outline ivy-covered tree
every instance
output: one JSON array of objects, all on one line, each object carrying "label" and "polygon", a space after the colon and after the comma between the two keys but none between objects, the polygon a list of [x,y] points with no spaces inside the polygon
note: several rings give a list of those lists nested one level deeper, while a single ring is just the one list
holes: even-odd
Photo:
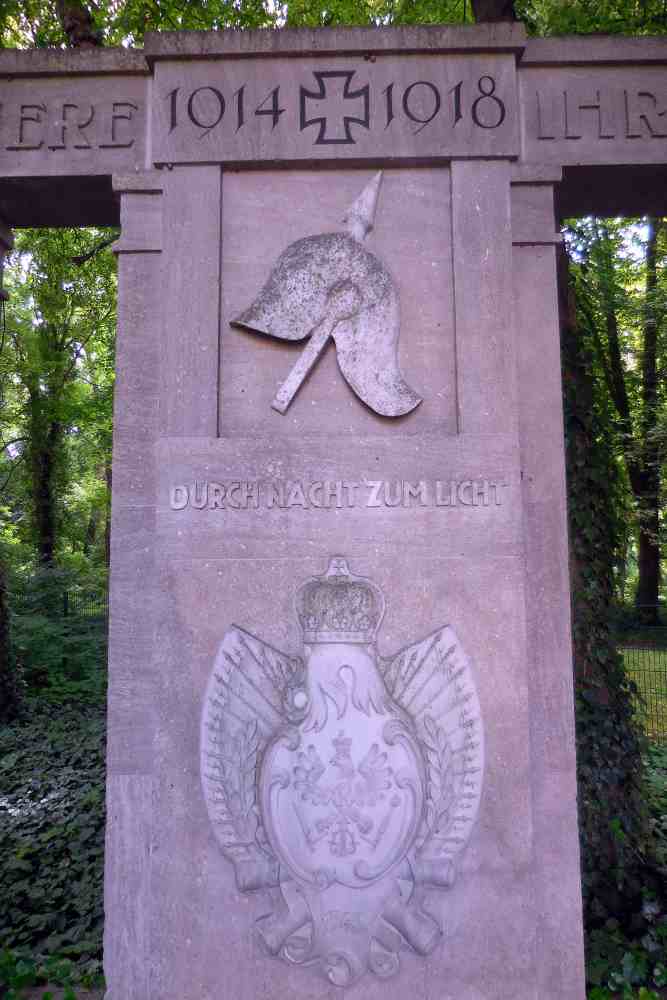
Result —
[{"label": "ivy-covered tree", "polygon": [[657,625],[660,590],[661,531],[661,467],[665,457],[664,423],[667,400],[661,375],[667,361],[667,244],[662,219],[648,218],[641,220],[583,220],[570,228],[568,238],[575,263],[572,271],[576,286],[578,308],[591,337],[592,361],[600,374],[609,404],[607,416],[625,466],[636,518],[638,576],[635,599],[644,622]]}]

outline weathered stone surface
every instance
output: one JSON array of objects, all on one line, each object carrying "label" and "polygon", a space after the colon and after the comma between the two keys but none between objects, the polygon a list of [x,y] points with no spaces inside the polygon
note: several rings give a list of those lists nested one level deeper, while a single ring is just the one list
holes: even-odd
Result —
[{"label": "weathered stone surface", "polygon": [[[118,217],[107,175],[184,162],[263,163],[270,159],[305,164],[363,160],[430,164],[447,162],[451,157],[506,156],[531,164],[570,166],[561,185],[563,211],[641,212],[665,207],[664,39],[572,38],[526,40],[523,27],[515,23],[454,28],[445,26],[287,31],[161,33],[147,38],[145,51],[4,51],[0,53],[2,118],[0,130],[0,213],[12,225],[117,224]],[[585,169],[604,164],[621,172],[591,181]],[[631,173],[628,165],[653,169]]]},{"label": "weathered stone surface", "polygon": [[[112,548],[106,957],[110,1000],[362,996],[399,1000],[409,988],[422,1000],[582,1000],[583,982],[555,262],[559,211],[663,210],[667,185],[666,41],[657,39],[529,40],[519,26],[169,34],[147,38],[146,53],[1,53],[0,210],[3,225],[122,220]],[[446,750],[481,766],[481,719],[485,732],[484,781],[477,820],[466,814],[447,877],[437,851],[426,875],[418,844],[443,775],[457,805],[462,791]],[[433,687],[450,647],[462,668],[462,715],[448,717]],[[343,558],[351,575],[369,581],[338,602],[321,581],[345,591]],[[414,663],[414,690],[393,683],[397,662]],[[385,390],[384,403],[356,376],[362,370]],[[365,866],[377,858],[381,876],[364,879]],[[227,761],[206,773],[218,745]],[[380,304],[367,327],[358,317]],[[460,733],[475,729],[474,748]]]},{"label": "weathered stone surface", "polygon": [[482,54],[452,55],[445,59],[429,55],[384,56],[376,60],[336,56],[299,58],[258,60],[249,76],[244,59],[212,62],[161,61],[155,66],[153,159],[158,164],[215,161],[235,164],[265,160],[310,161],[369,158],[444,160],[452,156],[516,156],[519,150],[514,57],[492,51]]}]

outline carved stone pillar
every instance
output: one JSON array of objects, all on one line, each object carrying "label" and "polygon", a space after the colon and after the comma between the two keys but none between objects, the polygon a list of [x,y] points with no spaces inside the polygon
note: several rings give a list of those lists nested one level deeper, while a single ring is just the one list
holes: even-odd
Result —
[{"label": "carved stone pillar", "polygon": [[114,418],[112,535],[111,556],[107,772],[108,797],[105,887],[105,968],[109,1000],[146,1000],[151,996],[150,961],[152,809],[146,807],[154,793],[156,692],[160,689],[154,660],[159,584],[155,569],[155,443],[158,427],[159,374],[162,338],[161,280],[162,258],[162,174],[155,173],[114,177],[114,185],[121,202],[122,234],[114,249],[118,255],[118,322]]},{"label": "carved stone pillar", "polygon": [[554,186],[561,178],[559,168],[521,167],[514,168],[512,179],[512,224],[515,325],[518,349],[519,421],[526,572],[530,585],[526,590],[527,652],[529,683],[536,911],[538,918],[536,945],[539,953],[537,993],[541,996],[579,997],[584,979],[582,925],[561,919],[563,911],[579,912],[581,896],[576,800],[576,770],[573,705],[573,671],[564,667],[571,662],[567,528],[556,262],[556,250],[561,238],[555,227]]}]

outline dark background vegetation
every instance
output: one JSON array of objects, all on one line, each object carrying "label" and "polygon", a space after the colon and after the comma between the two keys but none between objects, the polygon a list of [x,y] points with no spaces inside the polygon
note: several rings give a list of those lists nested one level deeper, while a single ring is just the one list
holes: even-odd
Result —
[{"label": "dark background vegetation", "polygon": [[[101,982],[106,627],[116,280],[111,245],[115,233],[97,230],[26,230],[19,232],[4,276],[9,299],[0,322],[0,996],[18,997],[22,987],[50,981],[77,988]],[[647,740],[642,727],[642,703],[621,649],[648,636],[667,663],[667,626],[661,568],[665,537],[664,488],[667,430],[665,371],[667,359],[667,226],[661,218],[568,220],[560,272],[562,357],[568,478],[582,865],[589,1000],[617,997],[653,999],[667,995],[667,743]],[[88,5],[40,0],[0,0],[0,43],[3,47],[141,45],[146,30],[466,22],[499,16],[520,18],[532,34],[667,34],[666,0],[535,0],[330,0],[232,0],[99,0]]]}]

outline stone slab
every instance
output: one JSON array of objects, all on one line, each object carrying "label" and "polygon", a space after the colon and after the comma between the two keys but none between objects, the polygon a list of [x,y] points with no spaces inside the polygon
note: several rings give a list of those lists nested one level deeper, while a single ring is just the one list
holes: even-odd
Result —
[{"label": "stone slab", "polygon": [[[226,546],[227,532],[209,532],[206,554],[199,549],[192,520],[170,531],[183,535],[183,555],[177,558],[163,545],[162,589],[168,596],[165,612],[169,635],[159,654],[164,679],[159,696],[161,723],[156,762],[160,780],[154,807],[158,834],[153,856],[153,995],[189,998],[220,995],[221,982],[229,983],[229,995],[252,998],[287,994],[301,998],[341,996],[316,973],[277,962],[260,951],[248,930],[265,905],[259,897],[241,895],[210,831],[202,800],[192,792],[198,780],[198,719],[212,662],[223,631],[233,622],[292,654],[301,648],[292,606],[296,583],[321,571],[331,549],[347,551],[352,569],[370,577],[387,593],[388,605],[378,644],[383,656],[430,630],[441,620],[454,623],[473,663],[487,728],[487,788],[479,823],[454,888],[440,900],[447,938],[428,960],[428,968],[406,950],[402,954],[403,971],[396,980],[376,981],[368,977],[341,995],[403,997],[406,982],[419,982],[420,997],[455,997],[534,997],[535,957],[533,947],[536,913],[531,906],[532,867],[530,770],[527,741],[520,736],[527,723],[527,684],[523,639],[522,555],[502,557],[487,526],[478,528],[488,541],[483,554],[446,557],[449,526],[413,521],[410,531],[414,544],[389,546],[361,531],[349,538],[341,516],[332,524],[321,511],[322,531],[308,533],[307,546],[281,551],[264,539],[263,555],[240,545],[233,555]],[[482,957],[472,970],[467,956],[474,947]],[[195,448],[196,442],[172,442],[172,448]],[[481,580],[494,579],[492,594]]]},{"label": "stone slab", "polygon": [[250,74],[245,60],[195,61],[175,60],[161,61],[156,65],[153,98],[153,158],[155,163],[297,161],[351,160],[375,157],[390,162],[403,159],[441,161],[453,156],[517,156],[518,140],[514,58],[490,52],[478,55],[427,56],[327,57],[258,60]]},{"label": "stone slab", "polygon": [[626,164],[664,162],[667,155],[667,67],[658,65],[636,66],[559,66],[526,67],[519,76],[520,103],[523,115],[523,156],[528,161],[562,166],[608,163]]},{"label": "stone slab", "polygon": [[521,54],[526,43],[525,27],[517,22],[500,22],[476,25],[422,25],[398,26],[388,29],[380,27],[293,28],[243,31],[146,32],[144,54],[151,65],[160,60],[182,59],[267,57],[276,55],[301,56],[353,54],[386,54],[426,52],[450,55],[457,52],[473,53],[490,51]]},{"label": "stone slab", "polygon": [[[115,604],[115,683],[112,688],[113,786],[119,814],[109,844],[119,871],[141,872],[140,900],[111,886],[107,952],[109,999],[233,997],[402,997],[409,981],[423,998],[582,1000],[573,816],[572,722],[564,673],[570,670],[564,635],[566,578],[562,559],[551,566],[540,536],[562,555],[564,515],[562,462],[540,463],[540,443],[561,433],[556,366],[540,408],[542,358],[557,356],[552,299],[541,337],[530,341],[536,298],[513,304],[514,274],[537,296],[553,262],[553,167],[512,173],[510,161],[472,159],[435,167],[387,167],[380,186],[368,169],[243,171],[216,164],[177,164],[140,182],[118,179],[127,231],[121,243],[125,331],[137,310],[151,363],[136,384],[132,379],[132,347],[124,341],[120,391],[127,420],[117,423]],[[276,688],[271,673],[253,683],[251,671],[275,655],[288,671],[301,655],[308,664],[324,639],[305,640],[295,607],[299,585],[322,576],[332,556],[384,593],[386,605],[372,662],[397,663],[394,655],[452,627],[480,708],[471,719],[466,701],[453,700],[453,734],[484,719],[486,776],[478,821],[448,891],[426,889],[405,871],[403,907],[416,891],[421,926],[442,926],[442,940],[425,959],[405,931],[375,966],[363,946],[378,914],[343,881],[325,897],[308,896],[316,950],[307,968],[270,957],[257,927],[289,911],[293,880],[258,882],[250,892],[232,863],[238,845],[221,819],[216,827],[209,750],[230,761],[254,724],[264,735],[254,763],[244,772],[266,831],[274,820],[260,787],[272,753]],[[425,398],[421,406],[401,418],[379,416],[350,391],[330,346],[284,415],[271,408],[272,396],[319,321],[320,300],[306,295],[329,270],[325,256],[304,283],[277,267],[286,248],[337,231],[361,243],[376,263],[369,273],[353,269],[351,282],[382,281],[400,292],[399,365]],[[282,287],[259,296],[272,321],[233,325],[276,269],[291,290],[281,314]],[[341,708],[325,735],[343,756],[345,739],[369,739],[372,712],[355,726]],[[441,694],[418,701],[440,669],[424,654],[404,653],[421,670],[408,704],[433,712]],[[557,976],[544,951],[562,955],[569,945],[577,954],[570,973]],[[549,867],[567,859],[567,892],[555,899]],[[361,653],[346,633],[337,647],[344,673]],[[453,747],[469,756],[460,777],[471,782],[480,742]],[[229,667],[223,701],[215,702],[215,663]],[[149,281],[154,322],[141,312],[142,281]],[[256,653],[247,662],[234,659],[239,633]],[[318,943],[321,932],[344,944],[342,955]],[[553,609],[547,614],[529,588],[534,580]],[[393,978],[372,977],[368,968],[397,972]],[[563,844],[549,844],[548,828],[559,830]],[[283,872],[293,870],[272,839]],[[552,755],[554,732],[568,744]],[[223,768],[222,785],[236,780]]]},{"label": "stone slab", "polygon": [[[528,171],[569,168],[562,185],[562,213],[635,214],[662,210],[665,187],[665,41],[661,38],[582,37],[526,40],[522,25],[501,24],[460,27],[423,26],[386,29],[341,29],[162,33],[147,37],[146,52],[121,49],[90,52],[55,50],[3,50],[0,54],[2,117],[0,138],[0,215],[13,225],[117,225],[119,216],[108,177],[113,172],[145,170],[157,164],[191,160],[262,164],[262,156],[287,162],[359,162],[380,155],[407,163],[445,163],[450,156],[511,155]],[[473,109],[482,77],[494,76],[496,65],[501,65],[506,116],[498,128],[489,128],[492,101],[476,105],[481,126],[474,125]],[[155,99],[157,114],[152,125],[146,113],[149,76],[170,82]],[[326,71],[352,73],[351,77],[316,78],[312,73]],[[284,62],[279,79],[270,76],[277,59]],[[463,76],[451,75],[458,64],[466,67]],[[324,88],[325,100],[308,97]],[[368,84],[368,122],[363,92]],[[170,130],[173,99],[176,127]],[[300,90],[305,100],[302,129]],[[226,109],[217,123],[222,97]],[[327,119],[319,143],[321,117]],[[197,128],[188,111],[204,125]]]},{"label": "stone slab", "polygon": [[119,74],[71,77],[65,73],[32,78],[17,76],[1,80],[0,90],[3,112],[0,128],[0,175],[5,176],[48,176],[68,174],[100,175],[116,172],[146,169],[146,114],[145,83],[141,76]]},{"label": "stone slab", "polygon": [[447,439],[434,435],[417,438],[398,435],[369,438],[302,438],[298,443],[284,438],[164,439],[157,444],[158,490],[156,498],[161,551],[173,558],[206,557],[214,544],[222,558],[260,558],[270,545],[275,555],[305,557],[321,539],[344,549],[352,544],[399,554],[407,536],[423,558],[433,551],[435,533],[441,558],[459,558],[464,552],[481,557],[491,545],[497,557],[519,558],[521,554],[521,510],[518,496],[519,478],[517,448],[510,437],[461,435]]}]

